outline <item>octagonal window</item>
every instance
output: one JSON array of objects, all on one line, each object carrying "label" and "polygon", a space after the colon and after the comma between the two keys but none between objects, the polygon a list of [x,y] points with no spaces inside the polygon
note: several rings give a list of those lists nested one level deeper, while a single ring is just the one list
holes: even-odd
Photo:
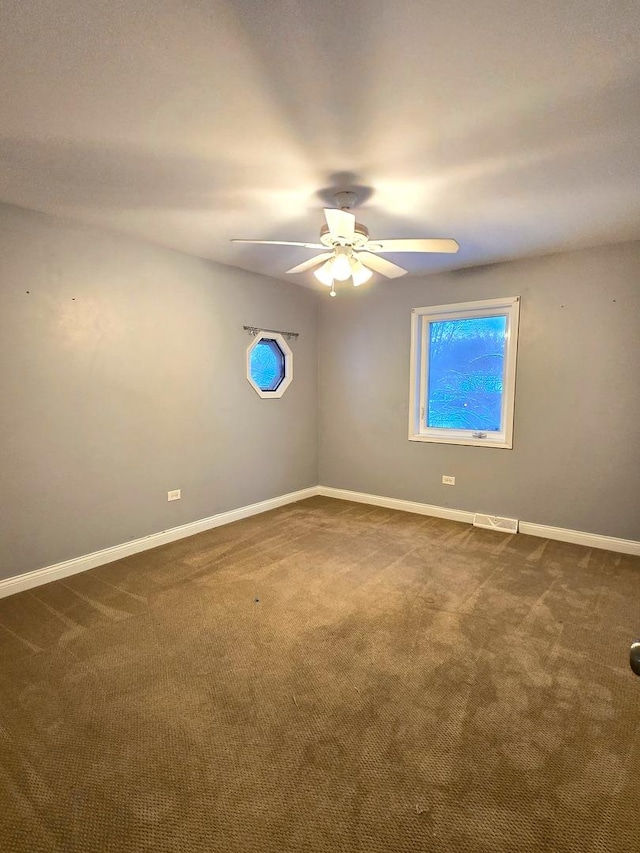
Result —
[{"label": "octagonal window", "polygon": [[285,356],[277,342],[272,339],[263,338],[251,350],[250,362],[251,376],[254,383],[263,391],[274,392],[283,381],[285,374]]},{"label": "octagonal window", "polygon": [[282,396],[292,379],[292,352],[282,336],[276,333],[259,332],[247,349],[247,379],[259,395],[264,398],[276,398]]}]

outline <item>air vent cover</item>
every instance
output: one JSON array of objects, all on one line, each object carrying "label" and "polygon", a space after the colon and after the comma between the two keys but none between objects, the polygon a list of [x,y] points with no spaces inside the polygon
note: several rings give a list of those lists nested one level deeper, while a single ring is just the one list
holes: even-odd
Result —
[{"label": "air vent cover", "polygon": [[477,527],[505,532],[514,533],[518,533],[518,520],[509,518],[485,515],[476,513],[474,517],[473,525]]}]

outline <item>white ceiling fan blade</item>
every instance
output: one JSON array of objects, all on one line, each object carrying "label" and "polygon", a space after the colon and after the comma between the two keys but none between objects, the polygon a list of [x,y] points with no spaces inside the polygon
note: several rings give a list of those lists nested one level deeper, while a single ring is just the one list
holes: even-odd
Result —
[{"label": "white ceiling fan blade", "polygon": [[356,253],[357,259],[361,261],[364,265],[385,276],[391,278],[399,277],[407,273],[407,270],[379,256],[366,251],[360,251]]},{"label": "white ceiling fan blade", "polygon": [[371,251],[378,252],[414,252],[437,253],[456,253],[459,249],[459,244],[454,239],[438,238],[418,238],[414,239],[405,239],[371,240],[366,244],[366,248]]},{"label": "white ceiling fan blade", "polygon": [[286,271],[288,274],[301,273],[313,268],[315,266],[334,257],[334,252],[324,253],[316,256]]},{"label": "white ceiling fan blade", "polygon": [[284,241],[278,241],[258,240],[237,238],[233,238],[229,241],[233,242],[251,244],[270,245],[293,246],[314,249],[321,249],[326,248],[323,244],[317,243],[296,242]]},{"label": "white ceiling fan blade", "polygon": [[353,243],[355,236],[355,215],[347,211],[338,209],[324,209],[324,213],[330,235],[332,240],[349,244]]}]

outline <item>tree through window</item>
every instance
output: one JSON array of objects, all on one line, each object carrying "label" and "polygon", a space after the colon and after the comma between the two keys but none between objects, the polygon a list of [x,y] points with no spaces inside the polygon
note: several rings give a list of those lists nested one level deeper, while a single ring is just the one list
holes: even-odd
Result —
[{"label": "tree through window", "polygon": [[291,382],[293,374],[292,352],[282,336],[276,333],[259,332],[247,350],[247,379],[259,396],[266,398],[280,398]]},{"label": "tree through window", "polygon": [[410,440],[416,440],[512,447],[512,434],[519,299],[515,298],[416,309],[413,313],[412,339]]}]

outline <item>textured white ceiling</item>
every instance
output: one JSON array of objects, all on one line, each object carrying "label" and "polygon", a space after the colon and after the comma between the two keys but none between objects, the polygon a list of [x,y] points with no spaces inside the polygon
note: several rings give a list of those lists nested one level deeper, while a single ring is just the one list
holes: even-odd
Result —
[{"label": "textured white ceiling", "polygon": [[[322,221],[323,190],[361,186],[365,201],[357,215],[375,237],[448,236],[462,244],[458,256],[393,255],[392,259],[418,273],[640,237],[640,4],[635,0],[501,0],[433,2],[429,0],[322,0],[0,0],[0,200],[111,228],[230,265],[285,278],[284,270],[310,256],[309,250],[233,245],[230,237],[315,241]],[[312,284],[311,273],[296,278],[298,283]]]}]

